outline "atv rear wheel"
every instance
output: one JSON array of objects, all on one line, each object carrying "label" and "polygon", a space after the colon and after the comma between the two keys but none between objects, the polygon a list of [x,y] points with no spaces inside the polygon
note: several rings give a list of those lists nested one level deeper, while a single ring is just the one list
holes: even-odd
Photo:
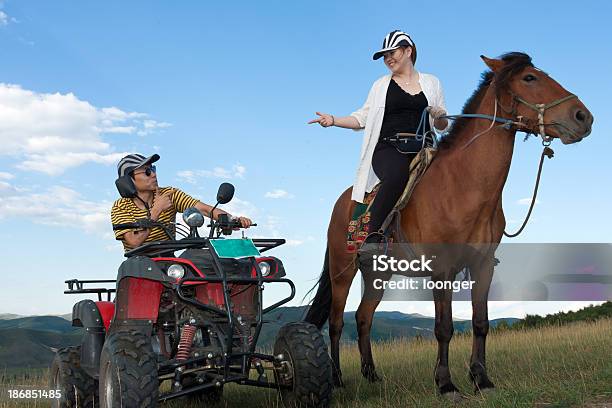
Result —
[{"label": "atv rear wheel", "polygon": [[286,406],[313,407],[329,407],[332,393],[332,369],[327,347],[319,330],[312,324],[304,322],[294,322],[286,325],[281,328],[277,336],[274,347],[274,356],[282,355],[275,374],[277,384],[287,386],[280,389],[282,401]]},{"label": "atv rear wheel", "polygon": [[152,349],[150,336],[137,331],[115,332],[108,337],[104,344],[100,360],[100,378],[99,383],[100,405],[103,408],[128,407],[153,407],[157,406],[159,387],[156,357]]},{"label": "atv rear wheel", "polygon": [[91,377],[81,368],[80,363],[81,355],[79,346],[74,347],[69,347],[58,350],[51,366],[50,373],[51,374],[50,385],[50,390],[59,390],[62,398],[50,400],[53,408],[67,408],[82,407],[91,408],[98,407],[97,382]]}]

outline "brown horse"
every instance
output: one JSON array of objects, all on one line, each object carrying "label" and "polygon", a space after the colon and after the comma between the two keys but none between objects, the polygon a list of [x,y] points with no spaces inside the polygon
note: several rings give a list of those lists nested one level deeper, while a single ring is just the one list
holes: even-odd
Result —
[{"label": "brown horse", "polygon": [[[578,142],[590,133],[593,118],[586,106],[545,73],[534,67],[529,56],[521,53],[508,53],[497,59],[482,58],[491,71],[484,72],[482,81],[463,109],[464,114],[481,114],[512,119],[513,126],[493,126],[490,118],[460,118],[440,144],[437,155],[413,192],[412,198],[401,213],[401,230],[409,243],[445,243],[489,245],[493,250],[501,240],[506,223],[502,207],[502,192],[510,167],[517,130],[541,135],[547,145],[551,138],[558,138],[565,144]],[[315,297],[305,319],[321,328],[328,320],[335,385],[342,386],[339,351],[345,305],[351,283],[358,269],[355,257],[346,251],[346,232],[355,205],[349,188],[341,194],[334,207],[328,230],[328,241],[323,271]],[[468,260],[458,257],[447,264],[445,276],[452,278],[457,271],[467,267],[475,283],[472,289],[472,309],[473,344],[469,372],[476,389],[481,390],[495,387],[486,374],[485,343],[489,328],[487,299],[494,268],[492,255]],[[453,334],[452,309],[452,290],[434,289],[435,317],[435,336],[438,342],[438,355],[435,370],[435,380],[440,393],[452,399],[461,396],[452,381],[448,365],[449,343]],[[378,380],[371,351],[370,332],[374,312],[380,300],[363,298],[356,313],[362,375],[372,382]]]}]

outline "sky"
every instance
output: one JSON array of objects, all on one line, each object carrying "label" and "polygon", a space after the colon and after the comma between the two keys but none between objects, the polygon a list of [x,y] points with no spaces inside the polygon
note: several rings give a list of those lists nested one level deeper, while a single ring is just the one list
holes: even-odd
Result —
[{"label": "sky", "polygon": [[[114,186],[117,161],[127,153],[159,154],[158,179],[212,205],[218,184],[227,181],[236,185],[235,199],[224,209],[250,217],[260,225],[247,233],[251,236],[285,238],[289,243],[275,251],[298,288],[297,305],[319,276],[324,253],[327,226],[335,198],[353,182],[363,133],[306,124],[317,110],[345,116],[361,106],[373,81],[387,72],[382,61],[372,61],[371,54],[380,48],[384,35],[397,28],[409,32],[419,49],[416,69],[436,75],[442,81],[449,113],[458,113],[475,88],[485,67],[479,55],[493,57],[512,50],[530,53],[535,64],[580,98],[595,116],[592,134],[580,144],[567,146],[554,142],[555,159],[546,161],[537,204],[527,229],[515,242],[611,242],[612,222],[608,213],[612,199],[609,186],[611,138],[609,91],[612,87],[612,40],[609,28],[612,5],[596,0],[577,7],[575,2],[487,1],[445,2],[330,2],[201,2],[121,1],[89,2],[0,0],[0,246],[5,268],[0,294],[0,313],[35,314],[67,314],[78,298],[62,294],[66,278],[113,279],[123,258],[121,244],[113,239],[109,209],[118,196]],[[519,134],[503,198],[509,229],[516,230],[527,210],[541,148],[535,137],[525,142]],[[494,302],[489,317],[516,316],[573,309],[585,305],[579,302]],[[433,315],[433,305],[425,302],[383,302],[379,309]],[[355,310],[359,302],[359,285],[356,279],[345,310]],[[469,318],[470,305],[457,302],[454,316]],[[282,288],[265,292],[272,298],[282,296]]]}]

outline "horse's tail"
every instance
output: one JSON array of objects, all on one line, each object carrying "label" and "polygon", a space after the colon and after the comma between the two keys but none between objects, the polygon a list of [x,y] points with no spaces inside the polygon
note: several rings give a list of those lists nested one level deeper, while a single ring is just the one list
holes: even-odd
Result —
[{"label": "horse's tail", "polygon": [[311,290],[318,286],[316,294],[309,307],[304,320],[317,326],[320,330],[328,320],[330,312],[332,300],[332,293],[330,273],[329,262],[329,247],[327,246],[325,255],[323,269],[320,277],[316,285]]}]

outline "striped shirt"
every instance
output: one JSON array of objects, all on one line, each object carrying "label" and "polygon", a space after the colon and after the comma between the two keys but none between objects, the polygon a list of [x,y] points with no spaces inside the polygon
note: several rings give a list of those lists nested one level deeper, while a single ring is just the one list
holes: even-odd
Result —
[{"label": "striped shirt", "polygon": [[[129,198],[119,198],[113,205],[111,212],[111,218],[112,224],[132,223],[140,219],[144,219],[149,218],[146,209],[142,209],[136,206],[133,199]],[[160,214],[158,221],[165,223],[174,223],[176,219],[176,214],[184,212],[187,208],[195,206],[199,201],[193,198],[182,191],[175,188],[171,198],[173,206]],[[159,241],[168,240],[168,237],[162,228],[158,227],[153,227],[144,242]],[[130,231],[134,231],[137,229],[123,229],[114,231],[116,239],[123,241],[124,250],[127,251],[131,249],[123,239],[123,235]],[[171,187],[161,187],[158,194],[163,194],[173,188]],[[155,196],[153,202],[155,204]]]}]

